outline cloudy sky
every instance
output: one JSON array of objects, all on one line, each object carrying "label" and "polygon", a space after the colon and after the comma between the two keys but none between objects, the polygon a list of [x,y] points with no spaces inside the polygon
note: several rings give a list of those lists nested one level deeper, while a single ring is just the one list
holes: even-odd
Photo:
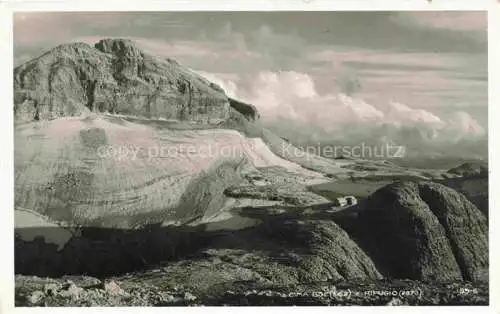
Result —
[{"label": "cloudy sky", "polygon": [[355,137],[367,132],[373,133],[373,128],[418,128],[418,133],[424,128],[427,140],[439,139],[443,142],[484,139],[487,132],[487,23],[485,12],[244,12],[94,13],[17,13],[14,18],[14,54],[16,66],[59,44],[74,41],[93,43],[104,37],[119,37],[133,39],[145,50],[160,57],[171,57],[224,87],[228,94],[253,103],[258,107],[265,122],[284,132],[295,132],[306,140],[331,138],[340,139],[339,134],[351,134]]}]

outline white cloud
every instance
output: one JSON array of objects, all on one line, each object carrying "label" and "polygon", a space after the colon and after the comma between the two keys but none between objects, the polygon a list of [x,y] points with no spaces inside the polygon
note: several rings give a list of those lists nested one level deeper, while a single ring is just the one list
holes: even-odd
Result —
[{"label": "white cloud", "polygon": [[338,94],[337,98],[341,105],[335,108],[341,110],[345,109],[348,113],[355,117],[356,120],[360,120],[357,122],[381,122],[384,120],[385,114],[374,106],[369,104],[362,99],[358,98],[350,97],[344,94]]},{"label": "white cloud", "polygon": [[220,74],[197,71],[206,78],[220,85],[227,90],[231,96],[254,104],[260,111],[264,120],[271,121],[280,118],[308,125],[313,124],[328,129],[332,129],[332,125],[376,123],[399,124],[405,125],[412,124],[428,124],[434,126],[442,126],[446,123],[431,112],[418,108],[413,108],[400,102],[392,101],[384,107],[374,105],[360,98],[343,94],[331,93],[320,95],[316,90],[314,81],[309,74],[292,71],[274,72],[264,71],[253,77],[235,77],[231,79]]}]

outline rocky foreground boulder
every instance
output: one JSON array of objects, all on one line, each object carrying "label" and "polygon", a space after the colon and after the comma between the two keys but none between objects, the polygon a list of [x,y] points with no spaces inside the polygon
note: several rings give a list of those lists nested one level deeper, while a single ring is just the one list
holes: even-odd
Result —
[{"label": "rocky foreground boulder", "polygon": [[405,278],[429,281],[488,280],[488,233],[486,216],[463,195],[440,184],[429,182],[405,182],[392,184],[382,188],[373,194],[365,204],[366,208],[360,212],[356,222],[346,227],[364,249],[385,276],[391,278]]},{"label": "rocky foreground boulder", "polygon": [[51,119],[63,116],[76,116],[90,112],[106,112],[140,117],[162,119],[171,119],[202,123],[217,124],[228,120],[233,105],[245,116],[254,120],[259,117],[255,107],[229,99],[218,85],[210,82],[173,60],[156,58],[140,50],[132,41],[123,39],[103,39],[93,46],[83,43],[73,43],[60,45],[39,57],[17,67],[14,71],[15,115],[16,121],[26,121]]}]

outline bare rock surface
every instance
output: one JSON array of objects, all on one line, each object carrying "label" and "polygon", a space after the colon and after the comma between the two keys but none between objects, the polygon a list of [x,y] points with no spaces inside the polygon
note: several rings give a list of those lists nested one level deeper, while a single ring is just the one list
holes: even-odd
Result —
[{"label": "bare rock surface", "polygon": [[[325,282],[284,286],[277,285],[264,287],[252,286],[252,282],[241,282],[221,292],[217,289],[213,289],[201,294],[179,285],[168,287],[162,286],[157,282],[168,281],[167,274],[156,272],[156,276],[151,275],[140,282],[126,278],[121,278],[117,284],[120,288],[125,290],[126,294],[120,295],[110,294],[98,287],[82,287],[78,298],[63,294],[51,295],[45,294],[35,282],[45,283],[52,280],[16,275],[16,306],[162,306],[192,306],[201,305],[224,306],[261,305],[302,306],[313,305],[317,306],[338,305],[387,305],[394,306],[417,305],[488,305],[488,285],[483,283],[460,283],[438,284],[407,280],[393,281],[382,280],[364,281]],[[56,284],[61,287],[62,283]]]},{"label": "bare rock surface", "polygon": [[429,208],[438,219],[444,229],[455,257],[460,268],[464,280],[472,281],[481,280],[488,280],[488,225],[485,215],[463,195],[451,189],[438,184],[429,183],[420,185],[420,194],[422,198],[429,206]]},{"label": "bare rock surface", "polygon": [[458,175],[464,177],[487,177],[488,175],[488,164],[485,162],[469,162],[465,163],[448,170],[448,173]]},{"label": "bare rock surface", "polygon": [[[444,172],[400,167],[388,162],[344,159],[332,160],[302,150],[263,127],[255,106],[227,97],[223,90],[171,59],[160,60],[141,51],[131,40],[104,39],[92,46],[82,43],[64,44],[14,69],[15,153],[15,224],[16,304],[22,306],[58,306],[281,305],[375,305],[487,304],[488,258],[487,221],[484,198],[484,168],[466,165]],[[425,180],[447,178],[481,179],[480,185],[467,186],[462,182],[454,190]],[[332,200],[347,195],[357,196],[361,203],[350,206],[333,206]],[[321,189],[311,186],[323,182]]]}]

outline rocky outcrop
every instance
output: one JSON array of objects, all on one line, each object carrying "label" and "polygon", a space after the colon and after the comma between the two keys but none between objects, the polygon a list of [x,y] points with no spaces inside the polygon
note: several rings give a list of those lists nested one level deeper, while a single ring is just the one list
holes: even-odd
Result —
[{"label": "rocky outcrop", "polygon": [[373,194],[365,204],[366,208],[360,212],[355,224],[346,227],[373,260],[383,274],[390,277],[437,281],[472,280],[488,280],[488,253],[487,224],[485,216],[463,195],[440,184],[428,182],[406,182],[392,184],[382,188]]},{"label": "rocky outcrop", "polygon": [[[256,115],[245,113],[245,107],[241,107],[231,105],[229,111],[229,116],[227,120],[219,126],[224,128],[237,130],[248,137],[254,138],[258,137],[262,137],[262,124],[259,118],[256,119],[252,118]],[[242,109],[243,113],[239,111],[237,111]]]},{"label": "rocky outcrop", "polygon": [[222,89],[171,60],[160,60],[141,51],[131,41],[122,39],[103,39],[93,46],[83,43],[64,44],[53,49],[41,56],[14,69],[15,116],[17,121],[25,121],[51,119],[59,117],[80,115],[87,112],[105,112],[149,118],[173,119],[204,123],[219,123],[228,119],[229,109],[229,100]]},{"label": "rocky outcrop", "polygon": [[307,205],[324,203],[328,203],[329,200],[312,192],[306,190],[303,187],[290,185],[283,186],[269,185],[260,186],[250,185],[229,186],[223,193],[229,197],[238,198],[263,199],[264,200],[276,201],[292,205]]},{"label": "rocky outcrop", "polygon": [[300,252],[304,247],[308,252],[296,259],[303,276],[299,282],[311,282],[329,280],[380,279],[382,277],[371,260],[358,246],[349,236],[346,232],[333,222],[327,221],[295,221],[287,221],[280,227],[276,226],[269,229],[272,235],[285,243],[293,243],[296,252]]},{"label": "rocky outcrop", "polygon": [[489,213],[489,201],[488,176],[483,177],[479,176],[475,176],[471,177],[464,176],[464,177],[453,178],[441,180],[438,182],[453,189],[464,195],[470,201],[485,215],[486,219],[488,219]]},{"label": "rocky outcrop", "polygon": [[465,177],[487,177],[488,175],[488,166],[486,163],[482,162],[469,162],[462,164],[449,170],[448,169],[448,173],[457,175]]},{"label": "rocky outcrop", "polygon": [[262,219],[262,223],[253,227],[237,231],[224,231],[214,232],[209,243],[201,256],[170,264],[164,268],[165,275],[171,279],[170,284],[178,284],[204,291],[213,291],[217,287],[226,287],[241,282],[253,282],[257,285],[286,286],[307,283],[346,280],[376,280],[382,277],[371,260],[347,234],[332,221],[304,220],[290,217],[286,214],[257,214],[258,210],[249,208],[245,213],[257,219]]}]

